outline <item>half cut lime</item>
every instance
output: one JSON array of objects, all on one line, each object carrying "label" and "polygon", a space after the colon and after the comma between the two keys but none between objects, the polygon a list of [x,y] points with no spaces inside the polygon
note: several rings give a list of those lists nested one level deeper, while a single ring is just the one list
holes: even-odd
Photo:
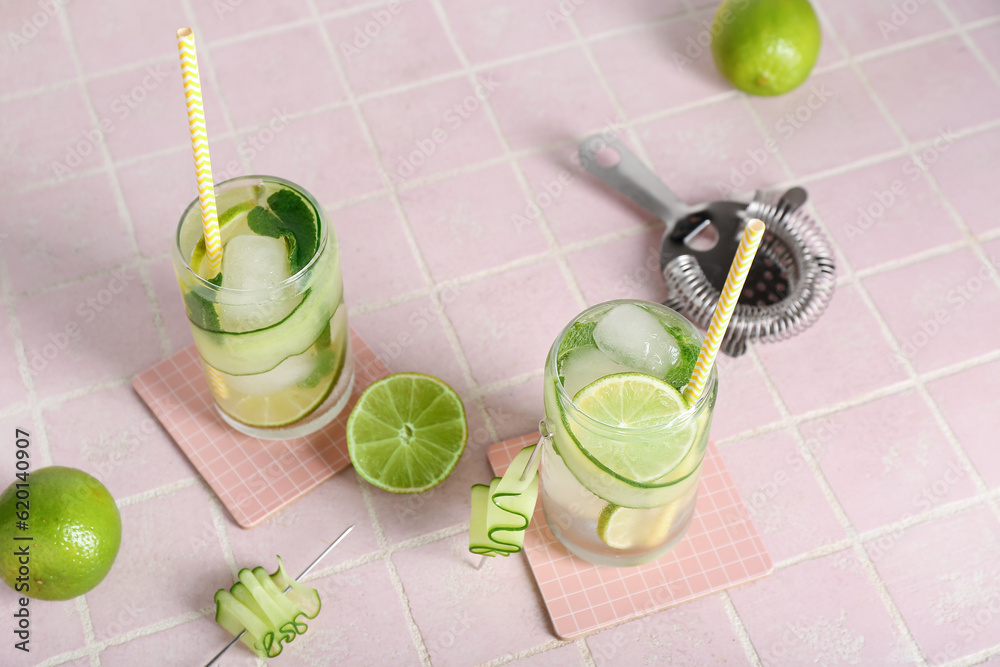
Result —
[{"label": "half cut lime", "polygon": [[385,378],[369,386],[359,399],[347,422],[346,434],[350,458],[359,475],[375,486],[394,493],[419,493],[437,486],[451,473],[463,453],[468,432],[464,408],[460,398],[445,382],[431,376],[415,373],[398,373]]}]

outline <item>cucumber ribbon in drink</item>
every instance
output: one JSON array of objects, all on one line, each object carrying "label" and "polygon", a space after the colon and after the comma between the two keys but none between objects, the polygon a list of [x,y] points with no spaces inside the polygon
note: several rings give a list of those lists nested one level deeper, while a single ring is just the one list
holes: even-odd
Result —
[{"label": "cucumber ribbon in drink", "polygon": [[353,376],[347,320],[336,239],[320,207],[313,198],[293,184],[274,177],[244,177],[218,185],[220,239],[224,249],[221,272],[215,273],[209,264],[205,241],[186,213],[179,232],[175,264],[194,340],[217,404],[224,418],[236,427],[262,437],[304,435],[332,419],[346,401]]}]

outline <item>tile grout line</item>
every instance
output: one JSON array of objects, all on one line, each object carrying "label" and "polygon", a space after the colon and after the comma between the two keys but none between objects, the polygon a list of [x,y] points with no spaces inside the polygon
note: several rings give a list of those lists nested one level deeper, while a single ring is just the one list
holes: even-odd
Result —
[{"label": "tile grout line", "polygon": [[[873,154],[847,163],[808,174],[799,178],[797,182],[805,184],[847,174],[872,166],[878,165],[891,160],[910,156],[911,152],[901,145],[900,147]],[[988,132],[1000,127],[1000,118],[975,125],[969,126],[949,134],[948,136],[956,140]],[[913,150],[917,150],[932,147],[939,136],[912,143]]]},{"label": "tile grout line", "polygon": [[[312,25],[359,15],[366,11],[387,5],[389,1],[376,1],[368,4],[288,22],[272,27],[249,30],[238,35],[205,42],[205,47],[210,49],[227,47],[261,37],[272,36]],[[0,105],[78,84],[84,85],[90,81],[125,73],[143,67],[155,65],[166,60],[166,56],[156,56],[122,66],[118,66],[59,80],[40,86],[0,96]],[[1000,17],[986,17],[934,33],[869,51],[857,57],[859,63],[885,56],[914,49],[955,36],[964,30],[985,28],[1000,22]],[[662,18],[623,26],[583,36],[585,43],[592,44],[631,33],[658,28],[688,18],[695,19],[708,8],[692,8],[685,2],[686,9]],[[506,56],[475,65],[475,71],[516,63],[567,48],[567,44],[561,43],[512,56]],[[410,84],[404,84],[356,97],[360,103],[385,93],[389,94],[460,76],[459,72],[447,72],[422,79]],[[844,62],[837,62],[815,70],[819,73],[836,70],[844,66]]]},{"label": "tile grout line", "polygon": [[[916,388],[916,379],[906,379],[842,401],[790,417],[786,420],[781,419],[716,441],[716,446],[724,447],[782,429],[796,428],[803,423],[829,417],[846,410],[866,405],[890,396],[894,396]],[[925,374],[920,377],[925,381],[934,381],[989,364],[1000,360],[1000,349],[970,360],[966,360]]]},{"label": "tile grout line", "polygon": [[210,517],[217,535],[217,539],[224,558],[230,570],[234,582],[238,580],[238,567],[229,537],[226,525],[227,521],[221,502],[209,486],[203,479],[199,479],[200,487],[208,498]]},{"label": "tile grout line", "polygon": [[[209,512],[221,551],[234,581],[238,578],[238,567],[228,532],[226,516],[221,502],[208,483],[199,476],[194,479],[208,500]],[[207,81],[218,93],[220,111],[226,129],[238,142],[239,136],[235,129],[225,96],[219,83],[209,49],[202,49],[198,59],[201,70],[207,74]],[[181,0],[181,4],[189,24],[196,34],[201,33],[199,22],[189,0]],[[239,150],[240,160],[247,173],[252,173],[249,161]],[[257,660],[258,666],[266,664],[258,655]]]},{"label": "tile grout line", "polygon": [[[514,260],[503,265],[436,282],[428,275],[426,279],[428,283],[424,287],[399,294],[382,301],[362,304],[353,308],[355,312],[373,312],[396,305],[403,302],[428,295],[433,292],[477,282],[509,271],[544,262],[562,255],[568,255],[612,243],[625,238],[642,234],[648,231],[651,227],[641,224],[637,224],[631,227],[545,251]],[[149,264],[169,259],[169,255],[161,254],[153,256],[144,256],[90,272],[71,280],[53,284],[37,289],[13,294],[19,298],[40,295],[78,284],[87,280],[112,275],[115,271],[138,267],[144,263]]]},{"label": "tile grout line", "polygon": [[[353,105],[367,142],[376,160],[376,164],[389,191],[391,199],[401,220],[413,253],[426,282],[436,284],[415,239],[409,219],[404,210],[389,174],[383,163],[367,122],[358,103],[354,100]],[[433,290],[431,301],[437,305],[439,320],[471,390],[476,393],[475,401],[483,416],[487,430],[492,439],[497,440],[495,425],[478,391],[478,387],[453,325],[446,314],[438,290]],[[390,554],[386,558],[391,570],[391,574],[405,608],[422,660],[429,665],[430,659],[420,631],[412,614],[406,595]],[[443,10],[437,0],[431,0],[452,48],[458,56],[471,84],[475,87],[475,77],[468,69],[468,64],[464,54],[458,46]],[[353,91],[333,49],[325,25],[321,29],[331,57],[349,97],[353,100]],[[483,106],[505,151],[509,155],[509,146],[486,99],[481,99]],[[528,190],[516,162],[511,161],[524,191]],[[370,504],[370,495],[368,489],[362,489],[366,504]],[[379,521],[374,506],[370,505],[370,513],[374,521]],[[379,523],[380,542],[386,540]]]},{"label": "tile grout line", "polygon": [[116,500],[116,504],[121,508],[129,507],[140,504],[148,500],[170,496],[177,492],[199,484],[202,479],[199,474],[167,484]]},{"label": "tile grout line", "polygon": [[[906,155],[907,151],[901,147],[863,157],[855,161],[806,175],[798,179],[801,184],[848,173]],[[404,192],[460,175],[477,171],[509,162],[511,158],[505,155],[434,173],[399,184],[396,190]],[[641,125],[662,120],[681,113],[734,100],[736,93],[723,93],[706,99],[638,117],[621,124],[631,133]],[[103,166],[76,170],[64,176],[36,180],[20,187],[0,192],[0,200],[54,187],[83,178],[103,174],[107,169]],[[115,167],[127,167],[187,149],[187,146],[177,145],[113,161]],[[513,159],[542,154],[565,147],[575,146],[578,140],[559,140],[510,152]],[[990,131],[1000,126],[1000,119],[963,128],[950,134],[952,138],[959,139]],[[345,101],[287,115],[290,120],[297,120],[329,111],[349,108],[351,103]],[[378,190],[325,205],[333,210],[388,194],[388,190]],[[268,126],[264,123],[244,127],[232,132],[218,132],[213,134],[215,139],[238,139],[240,135]],[[932,146],[935,138],[912,143],[915,149]],[[586,136],[603,128],[593,128],[582,136]],[[650,159],[643,157],[649,165]],[[644,153],[639,145],[640,154]]]},{"label": "tile grout line", "polygon": [[392,553],[389,549],[389,545],[372,499],[368,483],[359,476],[356,471],[352,471],[355,475],[359,490],[368,513],[379,548],[379,558],[385,565],[394,589],[401,604],[404,617],[414,645],[422,664],[426,667],[430,667],[431,663],[428,651],[422,635],[414,617],[407,594],[392,558]]},{"label": "tile grout line", "polygon": [[[1000,497],[1000,488],[969,497],[943,504],[919,514],[910,516],[857,534],[857,541],[863,544],[899,534],[917,526],[924,525],[942,519],[959,515],[985,505],[992,499]],[[776,571],[845,550],[854,546],[855,539],[849,537],[825,543],[810,550],[785,559],[774,564]]]},{"label": "tile grout line", "polygon": [[[13,403],[0,410],[0,420],[4,420],[24,412],[30,412],[31,408],[30,404],[25,401],[18,401],[20,402]],[[7,331],[10,332],[9,321],[7,324]],[[0,305],[4,304],[2,298],[0,298]],[[1,323],[0,326],[4,326]]]},{"label": "tile grout line", "polygon": [[[388,555],[400,553],[455,536],[467,530],[468,524],[462,523],[427,534],[406,540],[369,553],[360,557],[312,574],[305,581],[311,581],[346,572],[382,560]],[[939,519],[972,509],[983,503],[983,498],[977,497],[953,502],[918,515],[867,531],[859,536],[862,542],[866,542]],[[101,642],[101,648],[112,645],[119,645],[136,638],[149,635],[190,621],[210,613],[211,606],[192,615],[192,611]],[[775,563],[775,571],[846,550],[852,547],[853,542],[849,537],[838,541],[824,544],[810,551]],[[80,657],[80,653],[87,649],[75,649],[49,659],[61,662]],[[1000,488],[984,495],[1000,496]],[[43,664],[59,664],[47,661]],[[359,487],[363,480],[358,479]],[[580,637],[577,642],[586,638]]]},{"label": "tile grout line", "polygon": [[[265,37],[313,25],[320,21],[334,20],[360,14],[366,11],[388,5],[393,0],[375,0],[364,5],[360,5],[318,16],[311,15],[307,18],[288,21],[272,27],[252,29],[235,36],[225,37],[210,42],[206,39],[205,46],[212,48],[229,46],[261,37]],[[165,60],[166,56],[157,56],[123,65],[107,68],[75,77],[64,78],[38,87],[0,96],[0,105],[10,101],[39,94],[68,86],[81,82],[85,83],[96,79],[105,78],[143,67],[155,65]],[[186,12],[189,20],[198,20],[191,12]]]},{"label": "tile grout line", "polygon": [[[524,197],[526,202],[534,202],[535,196],[518,161],[515,157],[508,139],[503,132],[488,95],[482,95],[480,99],[483,111],[490,125],[498,139]],[[458,58],[461,69],[467,80],[475,89],[479,82],[476,77],[477,69],[472,66],[466,54],[459,44],[449,18],[439,0],[430,0],[448,41]],[[588,303],[576,278],[564,257],[556,254],[555,259],[563,278],[579,307],[584,309]],[[559,250],[559,244],[547,220],[546,214],[542,207],[538,207],[539,213],[536,221],[539,229],[549,246],[550,252]],[[569,50],[572,46],[561,45],[559,50]]]},{"label": "tile grout line", "polygon": [[[888,56],[902,53],[947,40],[958,35],[962,28],[953,26],[930,34],[912,38],[898,43],[865,52],[855,55],[835,37],[855,63],[865,63]],[[835,33],[831,23],[830,31]]]},{"label": "tile grout line", "polygon": [[[873,304],[869,304],[869,307],[874,308],[874,305]],[[22,348],[23,346],[23,341],[22,343]],[[139,502],[138,500],[137,502]]]},{"label": "tile grout line", "polygon": [[[628,134],[637,148],[641,159],[652,168],[653,163],[636,129],[637,123],[629,123],[629,117],[624,107],[597,61],[589,44],[582,40],[582,33],[573,16],[569,16],[568,21],[577,37],[582,43],[582,47],[589,63],[613,105],[620,118],[626,125]],[[722,602],[733,630],[739,641],[750,664],[754,667],[760,667],[762,663],[752,640],[738,611],[735,607],[727,590],[723,590],[718,596]],[[695,11],[690,4],[689,0],[683,0],[687,9],[686,16],[693,19]]]},{"label": "tile grout line", "polygon": [[[587,301],[549,224],[544,210],[540,206],[536,222],[550,249],[538,263],[554,258],[566,284],[580,308],[587,307]],[[484,113],[500,143],[504,153],[504,163],[509,163],[523,195],[528,203],[535,199],[518,159],[502,129],[488,97],[484,95],[480,99]],[[432,5],[453,51],[457,56],[468,81],[474,90],[479,83],[475,74],[486,69],[473,68],[455,36],[449,19],[439,0],[431,0]],[[486,428],[493,442],[499,440],[493,417],[486,408],[479,385],[475,382],[452,323],[448,319],[447,324],[453,334],[456,356],[460,356],[464,367],[468,367],[468,379],[476,401],[484,415]],[[558,639],[517,654],[510,660],[494,660],[487,665],[504,664],[515,659],[541,654],[565,644]],[[586,664],[593,665],[593,660],[585,642],[582,638],[576,645]],[[562,45],[553,52],[565,50]]]},{"label": "tile grout line", "polygon": [[[166,61],[166,56],[159,56],[128,67],[107,70],[90,75],[81,75],[14,95],[8,98],[0,97],[0,104],[12,99],[40,94],[53,89],[66,87],[77,84],[85,88],[86,81]],[[456,71],[401,86],[391,87],[355,98],[359,102],[417,88],[442,80],[448,80],[460,77],[463,73]],[[676,107],[637,118],[636,123],[649,122],[701,106],[735,98],[735,91],[714,96],[690,105]],[[495,67],[518,62],[568,48],[569,46],[562,44],[513,57],[502,58],[472,67],[474,73]],[[884,55],[920,47],[928,42],[911,40],[900,45],[895,45],[865,53],[859,61],[866,61]],[[343,102],[292,115],[293,118],[310,115],[335,108],[343,108]],[[980,20],[969,25],[974,29],[990,26],[1000,21],[1000,17]],[[28,189],[56,184],[73,179],[78,176],[71,175],[51,181],[33,184]],[[931,37],[938,40],[961,34],[961,29],[936,34]],[[822,69],[823,72],[840,69],[848,65],[845,61]],[[104,168],[84,170],[79,176],[100,173]],[[583,39],[588,44],[598,41],[599,35],[591,35]],[[207,49],[230,43],[226,41],[207,43]],[[629,29],[640,30],[658,22],[646,24],[636,24]],[[21,188],[0,194],[0,198],[25,190]],[[291,24],[285,24],[275,31],[268,28],[268,33],[292,28]],[[147,156],[129,158],[123,161],[129,163]],[[685,18],[679,14],[673,16],[670,20]],[[337,18],[333,14],[326,18]]]},{"label": "tile grout line", "polygon": [[[307,4],[319,26],[320,34],[326,48],[329,60],[341,82],[354,116],[362,132],[366,145],[372,156],[385,186],[389,189],[390,197],[398,215],[403,219],[404,233],[426,284],[433,284],[429,270],[420,254],[414,237],[406,219],[402,215],[402,207],[398,197],[392,187],[392,182],[383,164],[366,119],[363,115],[346,73],[340,62],[326,26],[320,19],[314,0],[308,0]],[[398,597],[413,644],[423,665],[427,666],[431,664],[428,650],[421,632],[413,614],[409,599],[392,558],[380,519],[371,497],[371,493],[364,481],[355,472],[362,497],[367,509],[386,568]],[[433,300],[440,306],[440,299]]]},{"label": "tile grout line", "polygon": [[[761,663],[758,653],[739,613],[732,602],[728,590],[723,590],[719,596],[722,601],[734,632],[737,636],[748,660],[753,667],[760,667]],[[582,39],[582,34],[573,16],[569,16],[568,22],[581,43],[582,48],[590,65],[610,99],[619,117],[623,122],[628,123],[628,116],[623,105],[596,59],[589,44]],[[647,164],[653,165],[644,144],[638,134],[635,123],[627,124],[627,132],[636,146],[641,157]],[[693,19],[695,12],[689,2],[685,0],[687,11],[686,15]]]},{"label": "tile grout line", "polygon": [[[932,412],[940,427],[947,424],[940,411],[930,398],[929,393],[912,364],[902,353],[897,341],[880,310],[876,306],[864,282],[859,280],[856,288],[867,308],[875,319],[880,331],[906,372],[914,382],[918,391]],[[907,640],[919,661],[926,664],[926,656],[916,640],[871,559],[860,542],[855,542],[854,549],[863,567],[876,584],[881,598]],[[845,49],[848,54],[848,63],[869,96],[904,147],[912,158],[914,154],[908,138],[875,91],[867,77],[849,51]],[[963,448],[949,429],[942,429],[966,470],[975,481],[978,476],[977,489],[982,490],[985,486]],[[844,254],[840,252],[848,274],[853,274],[853,268]],[[831,29],[833,39],[843,46],[835,30]],[[988,505],[998,514],[996,504],[987,498]],[[968,236],[968,229],[959,223],[963,236]],[[836,251],[841,250],[831,236],[831,243]],[[939,191],[939,199],[948,204]],[[817,214],[816,219],[822,224],[821,216]],[[851,538],[858,537],[855,531]]]},{"label": "tile grout line", "polygon": [[943,667],[964,667],[981,664],[994,657],[1000,656],[1000,644],[995,646],[981,650],[975,653],[958,658],[943,664]]},{"label": "tile grout line", "polygon": [[130,385],[133,375],[128,374],[64,392],[40,398],[38,400],[39,405],[42,410],[50,410],[58,408],[64,403],[71,400],[92,395],[101,391],[117,388]]},{"label": "tile grout line", "polygon": [[[962,42],[984,68],[992,80],[1000,87],[1000,75],[989,60],[984,55],[976,43],[969,34],[968,28],[959,21],[950,8],[941,0],[933,0],[934,4],[949,21],[952,25],[955,32],[960,38]],[[1000,17],[995,17],[997,21],[1000,21]],[[977,27],[973,29],[979,29],[979,25]]]},{"label": "tile grout line", "polygon": [[[916,370],[915,364],[904,354],[882,313],[878,309],[863,281],[859,281],[857,286],[860,296],[874,316],[881,331],[905,371],[915,383],[916,389],[923,399],[949,444],[980,494],[989,488],[962,444],[959,440]],[[859,65],[851,60],[851,65],[857,77],[868,94],[923,174],[925,179],[949,214],[957,229],[970,245],[973,253],[987,269],[996,286],[1000,289],[1000,277],[995,266],[988,260],[982,247],[964,220],[944,193],[928,167],[916,159],[916,152],[905,132],[890,112]],[[1000,504],[988,499],[988,505],[995,517],[1000,521]]]},{"label": "tile grout line", "polygon": [[[905,379],[821,408],[801,413],[787,420],[777,420],[750,430],[737,433],[717,441],[718,446],[723,447],[781,429],[793,427],[804,422],[824,417],[911,389],[916,386],[914,379]],[[84,387],[39,399],[40,409],[49,410],[57,408],[65,402],[106,390],[127,385],[131,379],[130,374]],[[925,382],[930,382],[992,363],[1000,359],[1000,351],[995,351],[923,373],[919,377]],[[542,375],[543,370],[537,369],[523,374],[481,386],[479,390],[482,396],[489,396],[511,388],[520,386]],[[430,291],[422,291],[384,304],[376,304],[380,307],[352,312],[352,316],[364,315],[419,297],[428,295]],[[0,418],[8,417],[29,410],[31,406],[24,403],[15,403],[0,411]],[[849,284],[853,285],[857,282],[853,280]]]},{"label": "tile grout line", "polygon": [[100,667],[101,663],[100,658],[100,650],[96,648],[97,643],[96,634],[91,616],[86,594],[78,596],[74,601],[76,609],[81,621],[83,627],[85,647],[88,650],[86,654],[92,667]]},{"label": "tile grout line", "polygon": [[912,255],[887,261],[874,267],[853,271],[851,279],[845,282],[849,284],[856,284],[865,279],[921,263],[965,249],[974,250],[973,246],[975,242],[972,237],[964,237],[960,240],[942,244],[933,248],[917,252]]},{"label": "tile grout line", "polygon": [[507,654],[489,661],[477,664],[477,667],[498,667],[548,652],[554,649],[568,645],[570,642],[556,638],[537,646],[515,653]]},{"label": "tile grout line", "polygon": [[[378,549],[362,556],[324,569],[317,569],[302,581],[309,582],[344,573],[385,559],[389,555],[402,552],[451,537],[468,529],[468,523],[443,529],[401,542],[395,545],[387,545],[385,549]],[[121,645],[139,638],[151,635],[198,619],[212,614],[215,607],[209,606],[194,612],[185,612],[173,617],[161,620],[153,624],[132,630],[108,639],[97,642],[97,650],[103,650],[110,646]],[[44,666],[61,664],[88,654],[89,648],[77,648],[52,657],[40,664]],[[357,477],[359,485],[364,481]]]},{"label": "tile grout line", "polygon": [[754,667],[762,667],[762,662],[757,650],[741,617],[733,602],[728,589],[724,589],[716,595],[721,601],[727,616],[729,619],[734,632],[744,651],[749,663]]},{"label": "tile grout line", "polygon": [[[214,607],[209,606],[196,611],[189,612],[142,627],[137,628],[108,639],[97,641],[94,647],[95,655],[113,646],[117,646],[173,628],[209,615],[213,613]],[[86,648],[78,648],[52,657],[40,663],[39,667],[62,664],[89,655]]]},{"label": "tile grout line", "polygon": [[[858,533],[805,440],[799,428],[795,428],[791,432],[800,452],[814,476],[835,515],[845,531],[852,544],[855,555],[901,636],[918,663],[926,665],[924,655],[889,591],[859,539]],[[761,374],[782,418],[788,421],[791,415],[769,373],[760,359],[755,347],[751,347],[750,352],[752,360]],[[853,269],[820,217],[816,216],[817,222],[829,237],[832,248],[841,255],[848,276],[853,274]],[[833,40],[847,56],[848,65],[856,69],[851,52],[842,43],[829,21],[825,21]],[[795,178],[795,172],[786,161],[779,146],[775,153],[791,177]],[[822,20],[827,19],[820,8],[817,12]],[[757,119],[756,111],[751,108],[751,113]]]},{"label": "tile grout line", "polygon": [[[896,628],[917,660],[918,664],[926,665],[926,661],[902,615],[860,541],[858,532],[853,525],[804,438],[798,428],[793,428],[790,432],[797,444],[800,454],[812,473],[820,489],[845,532],[862,569],[878,595]],[[749,352],[783,418],[789,420],[790,414],[768,372],[760,360],[755,348],[751,347]]]},{"label": "tile grout line", "polygon": [[52,465],[52,457],[47,437],[47,433],[41,407],[30,366],[27,360],[27,353],[19,316],[16,311],[16,301],[12,295],[10,283],[5,260],[0,256],[0,304],[7,310],[7,326],[13,342],[15,356],[18,362],[18,370],[27,395],[27,410],[33,423],[32,446],[38,445],[41,451],[41,460],[48,465]]},{"label": "tile grout line", "polygon": [[586,640],[587,636],[576,638],[574,643],[576,646],[584,662],[587,667],[597,667],[593,654]]},{"label": "tile grout line", "polygon": [[[99,141],[99,148],[106,173],[111,184],[114,201],[118,212],[120,223],[124,226],[132,257],[128,263],[135,263],[138,269],[139,277],[146,298],[150,316],[159,341],[162,354],[169,354],[172,348],[165,326],[147,264],[142,262],[137,243],[134,224],[129,210],[127,206],[111,153],[105,141]],[[97,111],[92,97],[83,77],[83,67],[72,30],[65,12],[60,12],[59,19],[71,58],[81,80],[81,94],[88,113],[94,126],[99,125]]]},{"label": "tile grout line", "polygon": [[[80,82],[80,92],[92,124],[99,120],[92,98],[83,78],[83,67],[68,18],[65,12],[59,12],[57,18],[73,64]],[[104,166],[108,171],[116,206],[119,214],[120,223],[124,224],[131,251],[135,255],[138,251],[132,222],[125,205],[119,181],[112,165],[112,158],[106,143],[101,141],[99,148]],[[96,635],[86,595],[82,595],[77,601],[76,605],[84,631],[85,645],[90,649],[89,656],[91,667],[101,667],[100,649],[96,648],[97,644]],[[153,288],[148,273],[141,267],[139,273],[154,326],[164,352],[169,351],[169,345],[153,292]],[[41,421],[41,412],[39,407],[39,418]],[[37,396],[34,401],[37,406]]]},{"label": "tile grout line", "polygon": [[[346,72],[340,62],[326,26],[321,24],[321,34],[329,56],[348,98],[349,104],[361,129],[366,144],[371,154],[395,212],[399,219],[411,253],[424,281],[427,294],[435,308],[444,333],[469,386],[473,389],[477,386],[472,376],[471,369],[459,343],[457,335],[445,313],[444,306],[440,298],[439,291],[446,282],[438,283],[434,278],[416,240],[409,218],[406,213],[389,171],[384,164],[381,154],[374,140],[369,123],[362,111],[360,103],[354,93]],[[477,405],[485,416],[486,413],[481,402]],[[313,0],[309,0],[310,4],[314,5]]]}]

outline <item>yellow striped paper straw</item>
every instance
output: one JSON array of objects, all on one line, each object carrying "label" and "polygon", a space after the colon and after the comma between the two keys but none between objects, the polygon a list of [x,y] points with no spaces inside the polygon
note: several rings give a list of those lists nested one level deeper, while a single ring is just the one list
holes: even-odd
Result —
[{"label": "yellow striped paper straw", "polygon": [[692,405],[697,402],[703,391],[740,294],[765,230],[765,224],[760,219],[752,219],[746,226],[715,310],[691,378],[683,391],[684,398]]},{"label": "yellow striped paper straw", "polygon": [[218,371],[214,368],[204,363],[204,367],[209,384],[211,388],[217,397],[223,399],[228,398],[228,388]]},{"label": "yellow striped paper straw", "polygon": [[184,90],[186,99],[190,133],[194,155],[208,265],[213,278],[221,271],[223,250],[219,228],[209,150],[194,37],[190,28],[185,27],[177,30],[177,36]]}]

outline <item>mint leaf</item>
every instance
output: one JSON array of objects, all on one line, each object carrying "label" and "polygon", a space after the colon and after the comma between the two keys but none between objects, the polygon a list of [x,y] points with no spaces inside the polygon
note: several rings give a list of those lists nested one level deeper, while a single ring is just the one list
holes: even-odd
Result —
[{"label": "mint leaf", "polygon": [[593,332],[596,326],[596,322],[577,322],[565,334],[559,347],[558,356],[561,361],[564,356],[576,348],[582,347],[595,346]]},{"label": "mint leaf", "polygon": [[574,350],[583,347],[592,347],[596,345],[593,338],[593,332],[596,326],[597,322],[577,322],[567,331],[562,340],[557,355],[557,370],[560,382],[564,382],[564,378],[562,374],[562,368],[568,355]]},{"label": "mint leaf", "polygon": [[[185,293],[183,296],[189,319],[194,325],[204,330],[216,332],[221,331],[220,323],[218,314],[214,304],[205,299],[192,290]],[[221,281],[221,273],[217,277]]]},{"label": "mint leaf", "polygon": [[319,239],[318,224],[312,208],[301,196],[290,190],[280,190],[268,197],[268,203],[272,209],[297,239],[299,250],[300,268],[309,262],[317,251]]},{"label": "mint leaf", "polygon": [[291,274],[296,274],[310,261],[317,250],[319,239],[317,220],[312,208],[302,197],[288,189],[273,193],[268,199],[268,207],[258,206],[251,210],[247,217],[249,229],[258,235],[284,239],[287,245]]},{"label": "mint leaf", "polygon": [[677,390],[682,391],[689,381],[700,353],[700,344],[693,338],[689,336],[678,326],[669,326],[661,320],[661,326],[677,341],[680,351],[679,361],[669,370],[665,380]]}]

